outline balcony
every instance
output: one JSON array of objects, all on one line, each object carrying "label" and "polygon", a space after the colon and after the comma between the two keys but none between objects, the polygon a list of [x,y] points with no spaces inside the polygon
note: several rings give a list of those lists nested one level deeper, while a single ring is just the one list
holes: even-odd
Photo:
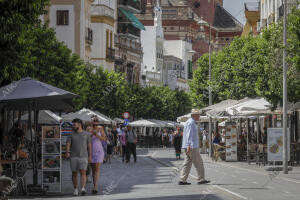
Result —
[{"label": "balcony", "polygon": [[111,48],[107,48],[106,51],[106,58],[110,61],[112,62],[115,61],[115,49]]},{"label": "balcony", "polygon": [[137,42],[134,44],[129,42],[131,41],[127,39],[129,38],[127,37],[122,37],[122,35],[117,35],[115,38],[115,47],[120,49],[124,49],[124,50],[133,52],[134,53],[142,55],[143,53],[141,45],[142,44]]},{"label": "balcony", "polygon": [[118,23],[118,33],[124,34],[128,35],[129,34],[135,38],[139,38],[140,36],[140,29],[136,28],[132,25],[131,24],[130,22],[120,22],[122,23]]},{"label": "balcony", "polygon": [[101,4],[96,4],[91,6],[91,15],[94,16],[102,16],[109,17],[113,19],[115,18],[114,13],[114,9],[111,8]]},{"label": "balcony", "polygon": [[121,8],[125,9],[133,13],[140,13],[141,9],[141,7],[140,0],[118,0],[118,7]]},{"label": "balcony", "polygon": [[92,44],[93,42],[93,30],[90,28],[86,28],[86,30],[85,39],[88,44]]}]

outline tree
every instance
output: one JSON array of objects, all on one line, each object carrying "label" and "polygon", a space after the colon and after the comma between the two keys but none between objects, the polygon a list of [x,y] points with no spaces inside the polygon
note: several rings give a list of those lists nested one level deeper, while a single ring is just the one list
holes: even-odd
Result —
[{"label": "tree", "polygon": [[[227,99],[241,99],[245,97],[253,98],[259,96],[264,97],[273,104],[274,108],[282,99],[282,49],[284,48],[282,44],[282,22],[270,26],[259,36],[255,37],[251,36],[235,38],[232,43],[221,51],[212,55],[212,80],[209,84],[207,79],[208,69],[208,54],[202,56],[198,61],[198,67],[195,72],[193,81],[190,84],[193,101],[193,106],[203,107],[207,105],[208,100],[206,91],[210,83],[213,90],[213,102],[215,103]],[[300,97],[300,41],[300,10],[294,9],[288,18],[288,44],[287,48],[288,78],[288,101],[292,102],[299,101]]]},{"label": "tree", "polygon": [[22,57],[27,54],[26,50],[28,42],[21,39],[25,31],[30,28],[34,25],[39,23],[39,16],[45,13],[45,6],[48,5],[48,0],[0,0],[0,8],[1,12],[0,17],[0,25],[1,29],[0,34],[0,87],[7,84],[14,80],[18,80],[26,74],[27,65],[23,63]]}]

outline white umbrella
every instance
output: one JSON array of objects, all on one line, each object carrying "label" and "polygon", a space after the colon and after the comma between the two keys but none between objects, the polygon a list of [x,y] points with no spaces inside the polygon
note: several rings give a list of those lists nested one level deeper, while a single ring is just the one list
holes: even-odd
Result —
[{"label": "white umbrella", "polygon": [[[63,119],[62,118],[51,111],[49,110],[40,110],[39,112],[38,119],[39,117],[38,123],[41,124],[56,124],[61,123],[59,122]],[[26,121],[27,123],[28,119],[28,113],[21,116],[21,121]]]},{"label": "white umbrella", "polygon": [[163,127],[162,124],[152,121],[144,119],[140,119],[142,120],[139,120],[129,123],[130,126],[135,127]]},{"label": "white umbrella", "polygon": [[85,108],[82,109],[78,111],[73,113],[69,113],[67,114],[62,116],[62,117],[64,121],[69,121],[69,122],[76,118],[78,118],[85,122],[87,122],[91,121],[92,116],[97,116],[100,124],[111,124],[112,119],[111,121],[108,117],[104,117],[103,115],[98,115],[100,114],[96,112]]},{"label": "white umbrella", "polygon": [[186,122],[191,116],[191,115],[189,112],[188,114],[181,116],[177,118],[177,122],[180,122],[178,123],[182,122]]},{"label": "white umbrella", "polygon": [[271,109],[271,104],[266,100],[263,98],[258,98],[254,99],[249,99],[249,100],[235,105],[230,107],[226,108],[226,112],[231,115],[247,115],[264,114],[264,113],[266,114],[271,112],[270,107]]}]

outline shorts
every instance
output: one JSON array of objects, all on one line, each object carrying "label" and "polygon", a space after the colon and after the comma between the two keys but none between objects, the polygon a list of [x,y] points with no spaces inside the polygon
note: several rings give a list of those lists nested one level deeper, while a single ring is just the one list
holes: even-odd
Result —
[{"label": "shorts", "polygon": [[70,160],[70,164],[71,170],[72,172],[76,172],[82,170],[87,170],[88,164],[88,158],[72,157]]},{"label": "shorts", "polygon": [[107,154],[110,155],[113,153],[113,146],[112,145],[108,145],[107,148]]}]

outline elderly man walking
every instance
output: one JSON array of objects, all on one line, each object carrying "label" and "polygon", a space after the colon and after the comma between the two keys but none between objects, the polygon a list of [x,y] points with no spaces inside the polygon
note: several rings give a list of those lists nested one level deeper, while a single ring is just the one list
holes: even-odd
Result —
[{"label": "elderly man walking", "polygon": [[205,179],[205,175],[203,162],[199,151],[199,143],[198,128],[196,123],[199,119],[200,115],[198,109],[193,109],[191,113],[191,118],[185,123],[183,134],[182,149],[184,149],[186,153],[186,155],[181,173],[180,179],[182,179],[177,183],[180,185],[191,185],[187,181],[191,168],[192,164],[194,164],[198,174],[198,184],[203,184],[211,182],[206,180]]}]

